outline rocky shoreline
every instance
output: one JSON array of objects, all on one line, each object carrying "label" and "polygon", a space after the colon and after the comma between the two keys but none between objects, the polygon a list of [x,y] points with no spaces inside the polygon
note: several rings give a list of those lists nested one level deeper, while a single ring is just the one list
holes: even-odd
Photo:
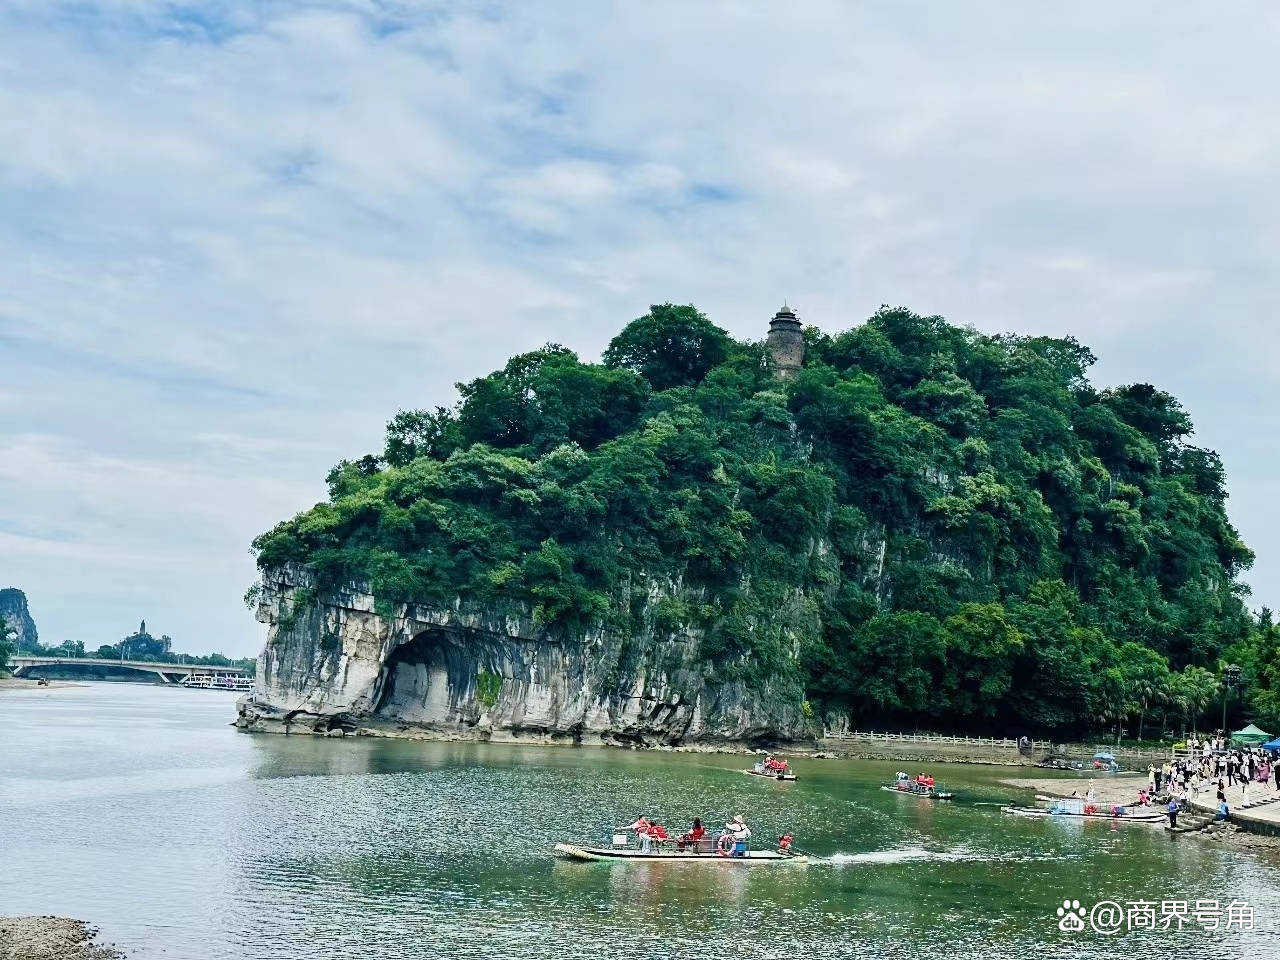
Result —
[{"label": "rocky shoreline", "polygon": [[0,960],[119,960],[127,956],[112,944],[104,945],[96,943],[98,930],[82,921],[63,917],[47,916],[28,916],[24,917],[0,917]]}]

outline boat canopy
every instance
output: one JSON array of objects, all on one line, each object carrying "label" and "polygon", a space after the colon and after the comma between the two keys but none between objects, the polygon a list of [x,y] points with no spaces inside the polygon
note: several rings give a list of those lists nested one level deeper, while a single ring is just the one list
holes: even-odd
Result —
[{"label": "boat canopy", "polygon": [[1093,759],[1112,761],[1110,760],[1115,760],[1114,754],[1109,752],[1096,752]]}]

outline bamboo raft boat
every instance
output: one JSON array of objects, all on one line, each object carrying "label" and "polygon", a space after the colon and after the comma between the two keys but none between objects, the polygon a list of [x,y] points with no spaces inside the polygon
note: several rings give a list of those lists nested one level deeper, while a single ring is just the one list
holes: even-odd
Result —
[{"label": "bamboo raft boat", "polygon": [[1044,818],[1090,819],[1117,822],[1143,822],[1150,823],[1164,821],[1166,815],[1154,810],[1140,814],[1124,813],[1116,813],[1109,809],[1102,807],[1090,812],[1070,810],[1059,808],[1050,808],[1011,806],[1003,806],[1000,811],[1008,814],[1027,817]]},{"label": "bamboo raft boat", "polygon": [[710,853],[674,850],[667,852],[654,851],[647,853],[632,849],[615,849],[559,843],[553,849],[566,859],[582,862],[623,861],[699,863],[746,866],[789,864],[796,865],[808,863],[810,859],[805,855],[785,853],[774,850],[752,850],[739,857],[717,854],[713,849]]},{"label": "bamboo raft boat", "polygon": [[954,800],[954,793],[946,791],[939,791],[933,788],[924,789],[913,786],[899,786],[895,784],[881,785],[881,789],[893,793],[940,801],[949,801]]},{"label": "bamboo raft boat", "polygon": [[754,776],[785,782],[797,781],[797,776],[789,772],[776,773],[759,771],[752,769],[742,769],[742,773]]}]

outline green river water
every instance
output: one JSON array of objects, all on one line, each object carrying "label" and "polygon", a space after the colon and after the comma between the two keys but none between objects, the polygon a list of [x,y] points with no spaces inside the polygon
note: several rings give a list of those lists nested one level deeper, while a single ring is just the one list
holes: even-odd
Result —
[{"label": "green river water", "polygon": [[[234,696],[220,692],[92,683],[75,689],[0,691],[0,914],[55,913],[87,920],[136,958],[364,958],[827,957],[938,956],[952,958],[1280,957],[1280,860],[1143,825],[1034,821],[1000,814],[998,802],[1028,798],[997,783],[1007,768],[939,766],[933,772],[961,797],[947,806],[879,790],[900,764],[799,759],[795,784],[743,777],[744,758],[727,755],[246,735],[233,730]],[[800,846],[833,860],[804,866],[738,868],[712,864],[574,864],[551,855],[558,840],[607,842],[608,827],[645,813],[681,827],[697,814],[715,824],[741,811],[761,838],[790,828]],[[1062,933],[1055,911],[1066,897],[1083,903],[1184,900],[1246,901],[1254,910],[1254,931],[1209,932],[1193,922],[1178,930]]]}]

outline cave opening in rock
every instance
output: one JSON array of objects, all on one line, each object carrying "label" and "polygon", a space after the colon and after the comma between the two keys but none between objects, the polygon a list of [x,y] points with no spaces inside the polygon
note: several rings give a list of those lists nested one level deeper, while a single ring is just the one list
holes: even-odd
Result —
[{"label": "cave opening in rock", "polygon": [[420,633],[394,650],[384,665],[385,676],[374,713],[376,717],[420,724],[426,722],[450,719],[453,707],[450,678],[450,654],[452,647],[446,631],[435,629]]}]

